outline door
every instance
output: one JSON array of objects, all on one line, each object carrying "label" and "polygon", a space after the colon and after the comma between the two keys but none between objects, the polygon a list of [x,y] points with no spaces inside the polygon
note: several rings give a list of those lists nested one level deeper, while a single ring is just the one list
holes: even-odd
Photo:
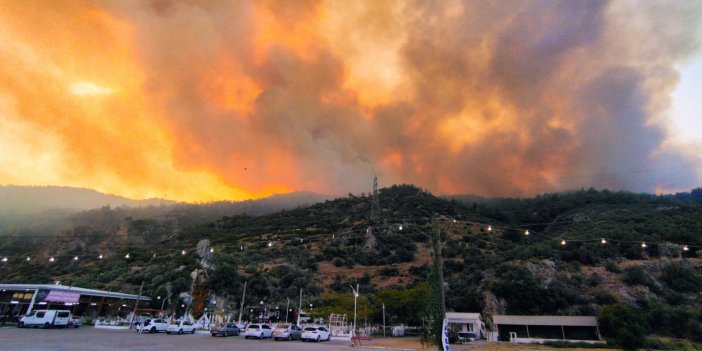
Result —
[{"label": "door", "polygon": [[517,333],[515,332],[510,332],[509,334],[510,338],[510,342],[513,343],[517,343]]}]

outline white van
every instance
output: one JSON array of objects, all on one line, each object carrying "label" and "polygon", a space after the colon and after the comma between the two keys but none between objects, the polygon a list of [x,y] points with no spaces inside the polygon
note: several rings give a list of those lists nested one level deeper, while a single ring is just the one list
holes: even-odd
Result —
[{"label": "white van", "polygon": [[21,318],[18,324],[18,327],[41,327],[45,328],[56,327],[66,327],[68,324],[71,317],[70,311],[64,310],[37,310],[29,313]]}]

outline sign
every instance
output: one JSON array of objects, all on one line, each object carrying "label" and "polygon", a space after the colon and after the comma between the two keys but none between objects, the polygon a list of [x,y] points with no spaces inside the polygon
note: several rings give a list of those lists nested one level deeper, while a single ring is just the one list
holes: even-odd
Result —
[{"label": "sign", "polygon": [[70,303],[79,303],[80,293],[76,292],[62,291],[55,290],[51,290],[43,301],[51,302]]},{"label": "sign", "polygon": [[450,351],[449,340],[449,332],[448,319],[444,318],[443,322],[442,333],[442,342],[443,350],[446,351]]}]

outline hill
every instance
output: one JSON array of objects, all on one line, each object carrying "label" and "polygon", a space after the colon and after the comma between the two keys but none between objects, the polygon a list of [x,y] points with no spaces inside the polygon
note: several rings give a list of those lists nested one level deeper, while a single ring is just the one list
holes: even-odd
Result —
[{"label": "hill", "polygon": [[[248,300],[281,307],[289,297],[294,301],[302,288],[306,305],[312,304],[319,315],[348,310],[353,307],[349,284],[361,284],[360,316],[379,320],[381,303],[385,304],[389,322],[419,324],[429,313],[432,285],[429,233],[438,228],[442,235],[447,310],[517,314],[606,315],[631,311],[651,333],[702,341],[702,309],[698,293],[702,288],[702,263],[698,257],[702,244],[702,206],[694,199],[698,191],[667,196],[591,190],[545,195],[527,199],[489,199],[479,202],[440,198],[408,184],[379,190],[380,216],[370,220],[371,197],[355,195],[273,213],[259,215],[229,213],[203,225],[199,211],[209,211],[205,206],[191,212],[137,218],[120,209],[104,208],[83,212],[74,219],[80,224],[58,234],[35,237],[8,236],[0,245],[0,253],[11,257],[0,269],[4,282],[46,282],[58,280],[82,287],[135,292],[142,281],[147,295],[169,297],[168,306],[180,310],[179,299],[203,288],[206,296],[216,296],[219,309],[236,310],[246,280]],[[191,290],[195,276],[206,282]],[[56,257],[59,264],[47,262],[49,257]],[[34,257],[30,263],[21,259],[27,255]]]},{"label": "hill", "polygon": [[138,219],[150,219],[177,223],[176,227],[189,227],[214,221],[226,215],[240,214],[263,215],[327,200],[329,196],[306,192],[274,195],[263,199],[240,201],[224,201],[201,204],[178,203],[162,199],[134,200],[118,196],[100,193],[89,189],[51,186],[43,187],[0,186],[0,236],[10,234],[33,235],[53,235],[68,231],[75,227],[86,227],[106,231],[111,230],[125,218]]}]

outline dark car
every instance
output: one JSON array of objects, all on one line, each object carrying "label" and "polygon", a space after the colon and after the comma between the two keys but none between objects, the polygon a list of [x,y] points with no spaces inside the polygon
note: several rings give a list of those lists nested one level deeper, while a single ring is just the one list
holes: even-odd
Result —
[{"label": "dark car", "polygon": [[230,335],[234,335],[237,336],[240,334],[240,330],[236,324],[232,323],[228,323],[224,325],[218,325],[211,327],[211,335],[214,336],[220,335],[225,337]]}]

